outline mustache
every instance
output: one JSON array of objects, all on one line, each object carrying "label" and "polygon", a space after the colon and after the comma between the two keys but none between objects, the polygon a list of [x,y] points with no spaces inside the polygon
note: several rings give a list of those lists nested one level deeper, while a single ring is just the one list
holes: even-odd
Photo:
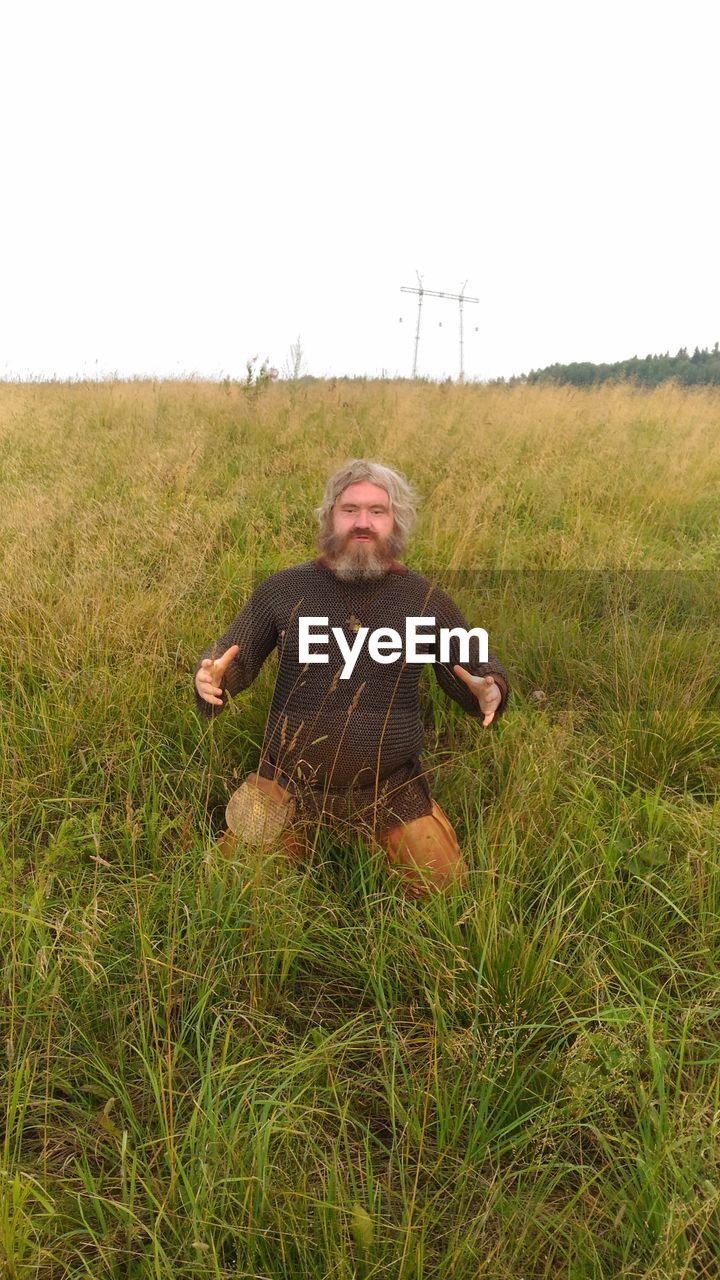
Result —
[{"label": "mustache", "polygon": [[[333,532],[331,525],[326,521],[318,531],[317,544],[321,553],[328,556],[332,561],[340,557],[349,557],[355,565],[367,568],[370,556],[377,562],[381,558],[387,560],[397,556],[404,550],[406,539],[396,528],[385,537],[370,529],[353,529],[341,534]],[[369,549],[362,557],[354,544],[359,533],[363,533],[368,537]]]}]

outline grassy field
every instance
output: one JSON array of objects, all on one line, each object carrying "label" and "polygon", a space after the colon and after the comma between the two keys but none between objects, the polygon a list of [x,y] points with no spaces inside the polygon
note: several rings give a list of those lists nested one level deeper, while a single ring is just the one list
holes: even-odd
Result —
[{"label": "grassy field", "polygon": [[[714,1278],[720,1254],[720,392],[488,387],[340,381],[250,389],[194,383],[0,385],[0,735],[1,1014],[0,1275],[8,1280],[189,1280],[202,1277],[584,1278]],[[199,652],[226,628],[259,575],[313,554],[314,515],[328,471],[351,456],[370,456],[405,471],[422,495],[421,521],[406,560],[447,586],[508,669],[514,688],[505,718],[484,732],[424,678],[423,701],[434,793],[454,823],[472,871],[467,890],[409,903],[374,851],[321,836],[312,866],[297,872],[276,855],[227,863],[216,850],[228,795],[257,760],[275,663],[214,722],[199,721],[191,676]]]}]

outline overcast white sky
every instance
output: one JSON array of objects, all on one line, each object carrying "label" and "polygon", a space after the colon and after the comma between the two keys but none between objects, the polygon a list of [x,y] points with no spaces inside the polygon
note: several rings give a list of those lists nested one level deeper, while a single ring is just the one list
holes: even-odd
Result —
[{"label": "overcast white sky", "polygon": [[[400,0],[235,1],[4,0],[0,14],[0,101],[4,187],[0,204],[0,376],[239,375],[255,353],[281,368],[300,333],[309,373],[411,373],[416,300],[399,292],[421,272],[426,288],[475,295],[480,305],[466,305],[466,376],[483,379],[575,359],[607,360],[720,340],[718,110],[720,7],[714,0],[549,0],[545,3]],[[423,310],[418,372],[433,377],[458,374],[457,306],[428,298]]]}]

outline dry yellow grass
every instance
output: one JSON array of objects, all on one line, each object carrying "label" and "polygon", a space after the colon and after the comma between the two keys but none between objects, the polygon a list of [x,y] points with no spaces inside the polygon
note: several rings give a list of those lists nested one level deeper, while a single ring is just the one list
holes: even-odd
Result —
[{"label": "dry yellow grass", "polygon": [[328,469],[350,456],[374,456],[407,472],[419,490],[424,504],[418,534],[423,556],[448,567],[713,567],[720,556],[717,503],[720,474],[720,395],[713,389],[684,390],[670,385],[648,392],[615,385],[584,391],[563,387],[495,387],[331,381],[300,386],[278,384],[255,394],[238,386],[197,383],[5,384],[0,387],[0,441],[4,460],[0,525],[6,573],[27,575],[35,549],[46,553],[73,528],[73,560],[80,574],[91,572],[99,549],[107,557],[107,520],[116,521],[110,546],[120,552],[137,514],[171,559],[174,539],[203,557],[225,521],[244,512],[247,542],[262,554],[272,549],[288,558],[306,550],[313,523],[308,516]]}]

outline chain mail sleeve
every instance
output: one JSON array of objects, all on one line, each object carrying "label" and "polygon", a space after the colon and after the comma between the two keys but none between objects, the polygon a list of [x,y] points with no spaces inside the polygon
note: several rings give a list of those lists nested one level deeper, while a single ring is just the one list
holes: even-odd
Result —
[{"label": "chain mail sleeve", "polygon": [[490,725],[495,724],[504,711],[509,697],[509,680],[505,667],[488,651],[488,662],[478,661],[479,642],[477,637],[470,637],[469,652],[471,661],[460,663],[459,638],[452,635],[449,646],[450,660],[447,664],[439,661],[439,632],[441,628],[458,628],[469,629],[468,623],[450,596],[440,588],[434,586],[427,611],[435,616],[437,661],[432,666],[441,689],[464,709],[466,713],[473,717],[483,719],[483,713],[476,698],[469,688],[455,674],[452,667],[456,664],[462,665],[471,675],[480,676],[493,675],[503,695]]},{"label": "chain mail sleeve", "polygon": [[[275,604],[277,589],[275,579],[280,575],[274,574],[258,586],[220,639],[206,648],[198,659],[193,675],[193,687],[197,711],[202,718],[212,719],[225,709],[228,695],[232,696],[244,690],[254,681],[266,659],[277,644],[278,634]],[[205,658],[219,659],[227,649],[237,644],[239,649],[220,681],[222,706],[207,703],[197,692],[195,678]]]}]

